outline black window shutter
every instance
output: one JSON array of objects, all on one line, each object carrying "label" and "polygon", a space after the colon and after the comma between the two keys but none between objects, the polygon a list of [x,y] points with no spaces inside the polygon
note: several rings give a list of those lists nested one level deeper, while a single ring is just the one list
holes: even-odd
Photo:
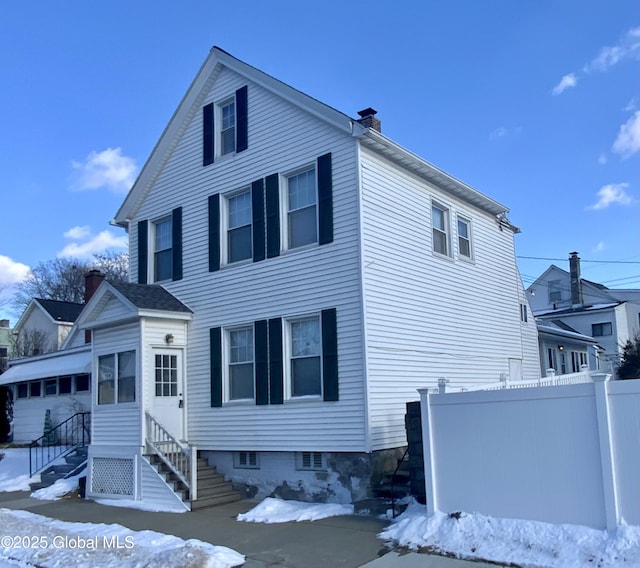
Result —
[{"label": "black window shutter", "polygon": [[264,405],[268,404],[269,386],[268,382],[269,378],[268,359],[268,327],[267,320],[260,320],[255,322],[254,327],[254,346],[255,368],[255,383],[256,405]]},{"label": "black window shutter", "polygon": [[317,158],[318,197],[319,244],[321,245],[333,242],[333,206],[332,183],[332,157],[331,152]]},{"label": "black window shutter", "polygon": [[253,225],[252,229],[253,233],[253,261],[257,262],[265,259],[265,217],[264,194],[264,181],[261,179],[253,182],[251,187],[252,203],[252,221]]},{"label": "black window shutter", "polygon": [[280,218],[279,195],[279,178],[278,174],[272,174],[266,178],[265,182],[266,188],[266,213],[267,235],[267,257],[271,258],[279,256],[280,252]]},{"label": "black window shutter", "polygon": [[222,378],[223,374],[222,363],[222,352],[221,331],[220,327],[210,328],[210,371],[211,407],[222,407]]},{"label": "black window shutter", "polygon": [[336,308],[322,310],[322,330],[323,384],[324,401],[339,401],[338,366],[337,341],[337,329]]},{"label": "black window shutter", "polygon": [[212,272],[220,269],[220,212],[219,193],[208,197],[208,214],[209,236],[209,271]]},{"label": "black window shutter", "polygon": [[142,221],[138,222],[137,228],[138,246],[138,284],[147,284],[148,266],[148,223],[147,219]]},{"label": "black window shutter", "polygon": [[282,337],[282,318],[273,318],[268,321],[269,370],[270,404],[283,404],[283,360]]},{"label": "black window shutter", "polygon": [[215,148],[214,119],[214,104],[210,103],[203,107],[203,166],[211,165],[214,161]]},{"label": "black window shutter", "polygon": [[172,212],[172,280],[174,281],[181,280],[183,276],[182,243],[182,207],[177,207]]},{"label": "black window shutter", "polygon": [[236,152],[240,152],[246,150],[248,147],[248,99],[247,86],[244,86],[236,91]]}]

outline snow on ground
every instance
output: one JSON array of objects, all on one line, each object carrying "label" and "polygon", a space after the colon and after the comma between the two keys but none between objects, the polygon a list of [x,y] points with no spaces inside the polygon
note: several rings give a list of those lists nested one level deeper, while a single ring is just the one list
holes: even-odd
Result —
[{"label": "snow on ground", "polygon": [[6,492],[11,491],[27,491],[30,489],[29,482],[40,480],[38,475],[30,479],[29,472],[29,448],[10,448],[8,449],[0,449],[0,453],[5,455],[0,461],[0,491]]},{"label": "snow on ground", "polygon": [[540,522],[494,518],[478,514],[463,513],[451,515],[437,512],[429,518],[425,506],[414,503],[385,530],[379,534],[379,538],[414,550],[425,549],[444,554],[452,554],[460,558],[488,560],[503,563],[511,563],[528,568],[581,568],[585,566],[604,568],[640,567],[640,527],[623,525],[614,534],[582,526],[565,524],[561,525]]},{"label": "snow on ground", "polygon": [[133,531],[117,524],[70,523],[48,518],[28,512],[0,509],[0,524],[4,535],[0,540],[0,566],[20,566],[24,563],[52,568],[65,568],[71,566],[107,567],[116,565],[123,568],[143,568],[147,567],[172,568],[229,568],[242,565],[245,560],[244,556],[229,548],[210,544],[196,539],[184,540],[177,537],[152,531]]},{"label": "snow on ground", "polygon": [[237,521],[242,521],[260,523],[277,523],[305,521],[312,521],[334,516],[347,515],[352,515],[354,511],[353,505],[347,505],[328,503],[311,503],[271,498],[267,498],[247,513],[237,515]]}]

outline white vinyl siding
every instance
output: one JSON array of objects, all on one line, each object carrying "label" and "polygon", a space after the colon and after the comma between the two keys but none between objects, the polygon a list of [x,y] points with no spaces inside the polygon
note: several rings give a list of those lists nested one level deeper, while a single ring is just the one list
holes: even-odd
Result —
[{"label": "white vinyl siding", "polygon": [[[252,439],[256,451],[276,451],[285,447],[295,451],[366,451],[366,436],[359,267],[356,141],[331,126],[251,83],[248,89],[250,149],[202,168],[202,105],[221,100],[247,83],[245,79],[224,68],[217,77],[212,90],[193,110],[193,117],[171,153],[133,220],[159,218],[173,207],[183,206],[183,280],[165,283],[165,287],[193,310],[196,315],[189,328],[189,342],[186,354],[187,370],[188,439],[202,449],[236,450]],[[291,400],[282,405],[229,404],[221,408],[210,408],[209,328],[227,329],[263,319],[296,317],[303,314],[318,313],[327,308],[337,308],[338,317],[339,401],[328,403],[321,400]],[[287,250],[277,257],[257,262],[241,262],[212,273],[208,271],[208,220],[207,199],[215,191],[224,195],[275,173],[280,174],[282,190],[284,175],[316,160],[328,152],[332,152],[334,228],[334,241],[326,245]],[[130,242],[131,250],[137,250],[137,237],[132,230]],[[137,258],[132,254],[131,274],[137,273]],[[287,218],[280,216],[281,229]]]},{"label": "white vinyl siding", "polygon": [[[508,230],[500,231],[494,216],[480,211],[384,161],[363,146],[362,150],[363,256],[367,334],[367,348],[370,421],[373,450],[404,445],[406,441],[404,424],[405,402],[418,399],[417,388],[437,386],[438,379],[444,377],[455,383],[469,384],[499,380],[501,373],[509,374],[509,359],[522,359],[525,378],[538,377],[538,349],[534,342],[522,344],[519,305],[522,291],[514,254],[513,234]],[[430,219],[432,202],[447,203],[452,214],[460,213],[474,222],[474,263],[456,261],[444,262],[432,252],[432,232],[426,220]],[[535,338],[535,324],[531,336]]]}]

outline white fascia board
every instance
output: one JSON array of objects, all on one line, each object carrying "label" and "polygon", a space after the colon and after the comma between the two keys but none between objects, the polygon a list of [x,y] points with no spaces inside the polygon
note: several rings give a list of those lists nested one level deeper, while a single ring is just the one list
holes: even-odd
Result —
[{"label": "white fascia board", "polygon": [[[440,188],[495,216],[505,215],[510,211],[507,207],[476,190],[445,172],[376,131],[368,128],[361,138],[363,145],[375,151],[394,162],[406,168]],[[520,230],[505,220],[506,224],[516,233]]]}]

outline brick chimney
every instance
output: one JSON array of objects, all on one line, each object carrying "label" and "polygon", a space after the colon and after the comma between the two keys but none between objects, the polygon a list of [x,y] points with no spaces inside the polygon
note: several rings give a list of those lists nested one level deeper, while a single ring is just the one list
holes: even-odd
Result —
[{"label": "brick chimney", "polygon": [[85,275],[85,288],[84,299],[85,305],[89,301],[105,277],[103,273],[96,269],[92,269],[87,273]]},{"label": "brick chimney", "polygon": [[363,110],[357,112],[361,118],[357,121],[365,127],[381,132],[381,121],[375,117],[377,111],[370,107]]},{"label": "brick chimney", "polygon": [[[85,274],[85,287],[84,300],[85,306],[92,297],[105,277],[105,275],[100,271],[96,269],[93,269]],[[92,338],[91,334],[91,330],[85,330],[85,343],[91,343]]]},{"label": "brick chimney", "polygon": [[583,294],[581,278],[580,259],[577,252],[571,252],[569,257],[570,273],[571,297],[571,302],[573,307],[579,307],[583,305]]}]

